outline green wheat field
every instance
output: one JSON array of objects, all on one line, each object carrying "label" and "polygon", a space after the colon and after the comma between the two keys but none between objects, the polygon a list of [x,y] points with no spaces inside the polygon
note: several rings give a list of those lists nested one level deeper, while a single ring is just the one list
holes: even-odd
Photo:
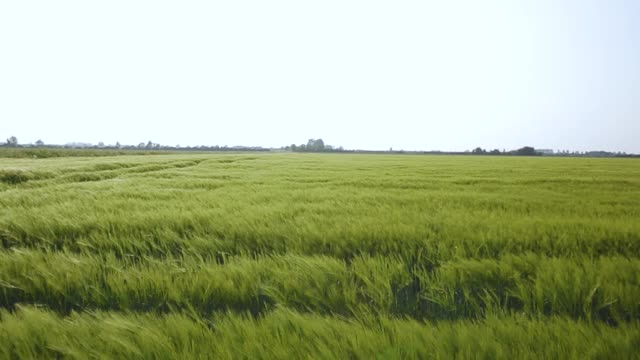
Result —
[{"label": "green wheat field", "polygon": [[141,358],[350,359],[545,358],[640,358],[640,161],[633,159],[268,153],[120,155],[98,156],[66,156],[47,158],[0,157],[0,358]]}]

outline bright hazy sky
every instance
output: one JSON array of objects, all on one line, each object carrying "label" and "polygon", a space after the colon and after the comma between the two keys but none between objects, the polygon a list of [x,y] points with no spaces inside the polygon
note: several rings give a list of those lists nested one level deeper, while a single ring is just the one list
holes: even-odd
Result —
[{"label": "bright hazy sky", "polygon": [[320,137],[330,144],[351,149],[464,150],[476,147],[512,149],[528,145],[538,148],[640,152],[640,0],[377,1],[373,0],[273,1],[59,1],[0,1],[0,140],[14,134],[22,144],[42,139],[47,143],[96,142],[131,144],[151,141],[171,145],[256,145],[277,147]]}]

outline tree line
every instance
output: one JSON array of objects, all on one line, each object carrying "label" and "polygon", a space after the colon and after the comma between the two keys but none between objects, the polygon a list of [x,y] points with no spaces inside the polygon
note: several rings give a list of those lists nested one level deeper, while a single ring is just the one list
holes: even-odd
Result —
[{"label": "tree line", "polygon": [[150,141],[146,142],[141,142],[137,145],[128,145],[117,142],[112,145],[107,145],[102,142],[95,144],[79,142],[72,142],[64,145],[50,144],[46,144],[40,139],[32,144],[19,144],[18,139],[14,136],[10,136],[5,143],[0,143],[0,147],[23,148],[42,148],[65,149],[92,149],[123,150],[142,150],[149,151],[154,150],[177,151],[269,151],[272,149],[253,146],[221,146],[217,145],[211,146],[206,145],[196,146],[185,146],[175,145],[177,146],[164,145]]},{"label": "tree line", "polygon": [[495,149],[490,151],[488,151],[479,147],[476,148],[471,151],[471,154],[476,155],[508,155],[531,156],[539,156],[544,154],[538,151],[534,148],[529,146],[525,146],[516,150],[508,151],[510,152],[504,151],[500,151],[499,149]]},{"label": "tree line", "polygon": [[309,139],[306,144],[299,144],[301,145],[292,144],[283,148],[283,150],[287,151],[300,152],[343,152],[344,150],[343,146],[336,147],[324,143],[323,139]]},{"label": "tree line", "polygon": [[278,149],[255,146],[208,146],[204,145],[198,146],[172,146],[159,144],[152,141],[142,142],[136,145],[123,145],[118,142],[113,145],[105,145],[102,141],[97,144],[75,142],[62,145],[46,144],[40,139],[32,144],[20,144],[15,136],[10,136],[4,143],[0,143],[0,147],[17,148],[39,148],[62,149],[105,149],[109,150],[152,151],[160,150],[169,151],[206,151],[215,152],[238,151],[263,151],[318,152],[338,152],[361,153],[414,154],[451,155],[470,155],[507,156],[543,156],[566,157],[640,157],[640,155],[628,154],[624,152],[590,151],[581,152],[575,151],[556,151],[525,146],[518,149],[509,151],[496,149],[488,150],[478,147],[464,152],[438,151],[413,151],[395,150],[391,148],[387,151],[357,150],[346,150],[341,146],[336,147],[325,143],[323,139],[309,139],[306,144],[291,144]]}]

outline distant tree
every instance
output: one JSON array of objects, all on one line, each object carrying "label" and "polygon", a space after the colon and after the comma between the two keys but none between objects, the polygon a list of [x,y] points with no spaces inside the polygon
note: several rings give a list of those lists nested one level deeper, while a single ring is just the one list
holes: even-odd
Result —
[{"label": "distant tree", "polygon": [[320,152],[325,150],[325,145],[323,140],[321,139],[309,139],[306,145],[306,150],[309,151],[316,152]]},{"label": "distant tree", "polygon": [[142,142],[138,144],[138,148],[142,149],[145,148],[145,144]]},{"label": "distant tree", "polygon": [[44,142],[40,139],[36,141],[35,144],[36,146],[40,147],[44,146]]},{"label": "distant tree", "polygon": [[479,147],[478,147],[473,150],[472,149],[472,154],[485,154],[486,152],[487,151]]},{"label": "distant tree", "polygon": [[291,144],[288,148],[295,152],[314,152],[335,151],[341,151],[345,150],[342,147],[336,148],[330,145],[324,143],[323,139],[309,139],[306,144],[294,145],[296,144]]},{"label": "distant tree", "polygon": [[121,148],[121,144],[118,142],[116,142],[115,147],[119,149]]},{"label": "distant tree", "polygon": [[14,147],[18,145],[18,139],[14,136],[12,136],[7,139],[6,144],[7,146],[11,146]]},{"label": "distant tree", "polygon": [[532,156],[537,155],[535,148],[527,146],[524,147],[517,150],[516,151],[516,155],[527,156]]},{"label": "distant tree", "polygon": [[499,149],[495,149],[491,151],[490,154],[494,155],[498,155],[502,153],[500,151]]},{"label": "distant tree", "polygon": [[306,145],[306,150],[309,151],[316,151],[316,140],[314,139],[309,139]]},{"label": "distant tree", "polygon": [[150,149],[154,146],[153,145],[152,141],[148,141],[147,145],[146,143],[146,148],[149,149]]},{"label": "distant tree", "polygon": [[104,148],[105,146],[104,142],[101,141],[97,144],[98,148]]}]

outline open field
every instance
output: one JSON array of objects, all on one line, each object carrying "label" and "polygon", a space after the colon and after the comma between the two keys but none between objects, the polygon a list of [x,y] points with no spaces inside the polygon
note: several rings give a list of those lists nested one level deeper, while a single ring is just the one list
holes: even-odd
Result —
[{"label": "open field", "polygon": [[22,358],[107,356],[140,358],[213,357],[277,358],[288,357],[355,358],[388,357],[575,358],[637,358],[640,347],[640,160],[614,159],[317,154],[229,154],[175,154],[47,158],[0,158],[0,358]]}]

